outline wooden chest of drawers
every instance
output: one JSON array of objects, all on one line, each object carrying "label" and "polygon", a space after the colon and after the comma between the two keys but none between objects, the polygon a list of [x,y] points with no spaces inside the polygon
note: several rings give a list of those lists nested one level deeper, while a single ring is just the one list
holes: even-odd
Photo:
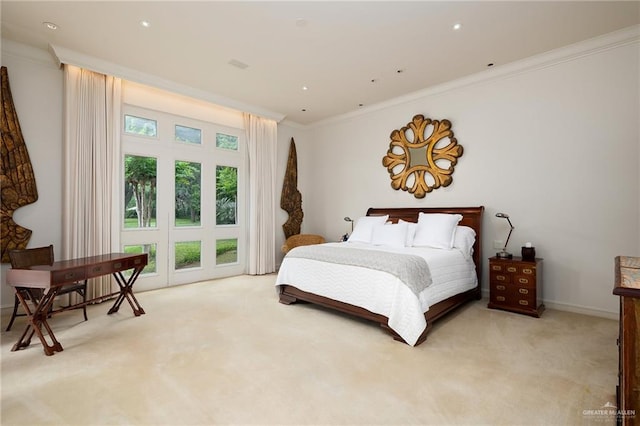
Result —
[{"label": "wooden chest of drawers", "polygon": [[616,390],[618,419],[618,424],[626,426],[633,426],[640,425],[640,257],[617,256],[615,260],[615,283],[613,293],[620,297],[620,313],[618,347],[619,353],[618,384]]},{"label": "wooden chest of drawers", "polygon": [[539,317],[544,309],[542,301],[542,258],[534,261],[524,261],[520,258],[506,259],[493,257],[489,259],[490,281],[490,297],[489,308],[506,310],[518,313]]}]

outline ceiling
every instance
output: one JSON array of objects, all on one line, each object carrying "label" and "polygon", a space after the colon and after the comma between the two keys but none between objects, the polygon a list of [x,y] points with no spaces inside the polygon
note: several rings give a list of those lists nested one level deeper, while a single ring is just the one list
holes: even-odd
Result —
[{"label": "ceiling", "polygon": [[[125,1],[3,1],[1,5],[2,38],[45,49],[52,44],[198,90],[285,115],[287,120],[301,124],[312,123],[485,70],[492,63],[494,67],[640,23],[640,1],[558,1],[554,2],[524,1],[489,2],[385,1],[356,2],[272,1]],[[53,22],[59,27],[55,30],[48,29],[42,22]],[[143,19],[151,24],[147,27],[140,25]],[[459,30],[452,29],[455,23],[462,24]]]}]

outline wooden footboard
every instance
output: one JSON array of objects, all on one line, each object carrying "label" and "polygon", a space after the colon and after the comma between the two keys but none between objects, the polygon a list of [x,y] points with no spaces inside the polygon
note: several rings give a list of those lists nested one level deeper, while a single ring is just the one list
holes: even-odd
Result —
[{"label": "wooden footboard", "polygon": [[[306,302],[311,303],[348,314],[360,318],[377,323],[385,330],[396,340],[406,343],[407,342],[388,326],[388,318],[383,315],[373,313],[366,309],[353,305],[303,291],[291,285],[283,285],[279,287],[279,302],[287,305],[299,302]],[[478,299],[476,288],[456,295],[431,306],[428,312],[424,313],[427,326],[416,342],[415,347],[426,340],[427,336],[433,325],[433,322],[444,316],[453,310],[469,301]]]},{"label": "wooden footboard", "polygon": [[[461,214],[463,218],[459,225],[469,226],[476,231],[476,240],[474,244],[473,258],[476,268],[478,283],[475,288],[451,297],[431,306],[425,316],[427,327],[416,342],[416,346],[424,341],[434,322],[453,310],[469,301],[481,298],[482,259],[481,255],[482,239],[482,219],[484,206],[474,207],[414,208],[371,208],[367,211],[367,215],[389,215],[389,220],[395,223],[400,219],[411,222],[418,222],[419,212],[435,213]],[[331,299],[301,290],[292,285],[281,285],[279,289],[279,302],[285,304],[292,304],[300,301],[312,303],[345,313],[377,323],[391,334],[395,340],[406,342],[388,326],[388,318],[382,315],[376,314],[357,306]]]}]

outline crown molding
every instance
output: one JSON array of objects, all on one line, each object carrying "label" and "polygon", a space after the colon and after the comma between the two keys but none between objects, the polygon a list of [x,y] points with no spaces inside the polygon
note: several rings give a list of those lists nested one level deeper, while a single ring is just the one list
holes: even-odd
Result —
[{"label": "crown molding", "polygon": [[49,50],[56,59],[59,65],[68,64],[104,74],[109,75],[183,95],[215,104],[242,112],[253,114],[280,122],[284,119],[285,115],[256,106],[246,104],[232,99],[161,78],[155,75],[145,73],[69,49],[62,46],[49,44]]},{"label": "crown molding", "polygon": [[35,47],[30,46],[11,40],[3,38],[1,41],[2,52],[2,56],[6,56],[23,59],[38,63],[38,64],[53,68],[58,68],[55,58],[51,56],[49,52]]},{"label": "crown molding", "polygon": [[631,44],[640,44],[640,24],[630,27],[553,50],[521,60],[499,66],[468,76],[365,107],[360,109],[309,124],[305,127],[312,128],[341,122],[362,116],[377,111],[466,87],[497,80],[506,79],[522,73],[527,73],[599,53]]},{"label": "crown molding", "polygon": [[285,118],[277,124],[287,126],[292,128],[301,129],[305,130],[304,129],[308,128],[309,125],[301,124],[299,123]]}]

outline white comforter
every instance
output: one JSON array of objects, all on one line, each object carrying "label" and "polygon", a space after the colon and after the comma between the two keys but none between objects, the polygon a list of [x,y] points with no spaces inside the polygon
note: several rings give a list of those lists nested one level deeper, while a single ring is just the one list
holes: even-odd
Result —
[{"label": "white comforter", "polygon": [[430,306],[456,294],[472,289],[477,286],[477,277],[472,259],[457,249],[448,250],[419,247],[394,248],[356,243],[327,243],[338,250],[343,247],[388,251],[418,255],[426,259],[431,273],[432,283],[417,296],[401,281],[390,273],[355,266],[327,263],[309,259],[285,257],[280,268],[276,281],[276,286],[288,284],[305,291],[364,308],[372,312],[389,318],[388,325],[410,345],[414,345],[426,327],[426,321],[424,317]]}]

